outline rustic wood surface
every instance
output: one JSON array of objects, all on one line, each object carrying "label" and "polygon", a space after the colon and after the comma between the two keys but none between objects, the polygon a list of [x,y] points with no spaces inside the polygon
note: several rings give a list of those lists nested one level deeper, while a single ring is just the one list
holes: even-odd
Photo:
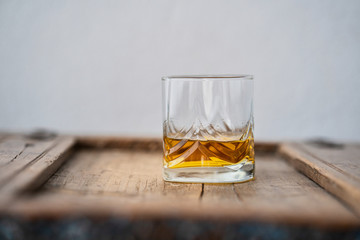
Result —
[{"label": "rustic wood surface", "polygon": [[[257,222],[329,227],[336,228],[360,227],[360,219],[353,211],[314,182],[297,171],[277,154],[278,144],[256,144],[256,180],[238,184],[187,184],[164,182],[162,178],[161,141],[156,139],[115,138],[82,137],[77,139],[74,147],[74,137],[34,137],[13,135],[0,138],[0,191],[1,195],[0,210],[2,214],[14,214],[32,218],[82,216],[98,217],[115,216],[133,219],[189,219],[243,222]],[[280,150],[284,154],[286,147],[281,145]],[[65,164],[60,166],[66,160]]]},{"label": "rustic wood surface", "polygon": [[358,216],[360,216],[360,144],[345,144],[341,145],[329,144],[305,143],[288,143],[286,144],[281,144],[280,151],[293,166],[331,193],[340,199],[353,209]]},{"label": "rustic wood surface", "polygon": [[30,136],[20,135],[8,135],[2,137],[0,141],[0,210],[7,207],[10,202],[16,198],[18,193],[25,191],[29,191],[38,187],[46,181],[61,165],[65,161],[68,152],[75,142],[74,138],[70,137],[53,137],[49,139],[40,140],[31,138]]},{"label": "rustic wood surface", "polygon": [[66,163],[63,167],[52,176],[40,192],[22,199],[13,204],[9,210],[34,217],[48,216],[55,217],[67,216],[74,214],[83,214],[93,216],[106,216],[114,214],[131,218],[170,218],[231,220],[236,221],[249,221],[322,226],[329,227],[350,227],[359,226],[359,219],[350,211],[315,183],[295,170],[285,162],[273,154],[259,154],[256,158],[256,180],[247,183],[237,184],[186,184],[163,182],[161,172],[161,152],[138,152],[114,149],[79,149]]}]

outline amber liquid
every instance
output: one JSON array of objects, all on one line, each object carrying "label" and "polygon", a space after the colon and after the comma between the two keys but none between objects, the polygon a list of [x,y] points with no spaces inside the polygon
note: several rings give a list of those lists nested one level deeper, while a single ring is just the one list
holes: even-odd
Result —
[{"label": "amber liquid", "polygon": [[254,163],[254,141],[251,133],[248,139],[244,140],[221,141],[211,140],[177,139],[166,137],[163,138],[164,148],[164,163],[165,167],[170,168],[199,167],[220,167],[238,164],[245,161],[247,163]]}]

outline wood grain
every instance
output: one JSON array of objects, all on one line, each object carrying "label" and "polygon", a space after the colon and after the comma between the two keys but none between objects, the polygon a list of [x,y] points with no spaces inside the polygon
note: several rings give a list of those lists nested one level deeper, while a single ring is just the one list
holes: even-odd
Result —
[{"label": "wood grain", "polygon": [[0,207],[6,208],[8,202],[15,198],[17,194],[23,191],[29,191],[38,187],[48,179],[60,166],[66,158],[66,154],[74,143],[74,138],[64,137],[59,137],[45,141],[32,139],[25,136],[18,136],[9,137],[0,144],[0,162],[2,163],[0,167]]},{"label": "wood grain", "polygon": [[0,168],[10,163],[10,162],[15,160],[18,156],[18,155],[22,153],[25,149],[26,144],[31,144],[24,141],[23,137],[17,136],[0,136]]},{"label": "wood grain", "polygon": [[327,148],[308,143],[287,143],[280,146],[280,153],[287,158],[290,163],[296,168],[321,186],[328,191],[340,199],[355,211],[355,213],[360,217],[360,148],[358,144],[347,144],[340,147]]},{"label": "wood grain", "polygon": [[162,174],[161,170],[162,158],[160,152],[135,152],[127,150],[120,150],[112,149],[102,150],[84,149],[79,151],[51,178],[44,187],[47,189],[64,189],[89,194],[113,194],[134,197],[142,195],[158,196],[174,194],[179,197],[188,197],[193,196],[197,199],[201,193],[201,184],[191,184],[187,185],[164,182],[162,179]]},{"label": "wood grain", "polygon": [[20,213],[27,216],[36,217],[50,216],[55,217],[67,216],[73,214],[79,215],[102,216],[114,215],[132,218],[170,218],[211,219],[231,221],[249,221],[332,227],[349,227],[360,226],[359,219],[350,211],[315,183],[299,173],[286,163],[273,154],[260,154],[256,159],[256,181],[239,184],[186,184],[163,182],[161,172],[161,152],[155,151],[146,152],[142,151],[132,151],[121,149],[97,149],[85,148],[77,151],[49,180],[44,186],[42,191],[14,203],[9,209],[12,213]]},{"label": "wood grain", "polygon": [[56,144],[56,139],[45,141],[35,141],[21,136],[17,136],[13,138],[10,138],[1,144],[3,146],[1,158],[0,162],[2,163],[0,167],[0,186],[4,185],[7,182],[21,171],[29,164],[48,151]]},{"label": "wood grain", "polygon": [[[74,215],[97,217],[116,216],[141,219],[177,218],[182,219],[210,219],[224,221],[264,222],[337,228],[360,227],[360,219],[352,211],[310,179],[298,172],[278,155],[278,143],[256,143],[256,179],[247,183],[235,184],[187,184],[164,182],[162,178],[162,164],[161,141],[157,139],[147,139],[104,137],[81,137],[77,140],[72,137],[34,138],[14,134],[3,136],[0,140],[0,214],[16,214],[22,217],[40,218],[49,217],[59,218]],[[279,150],[290,159],[291,163],[301,170],[303,165],[305,174],[311,165],[317,171],[312,178],[320,184],[332,184],[347,197],[360,189],[357,183],[358,178],[357,159],[360,148],[356,145],[342,148],[332,152],[303,145],[282,144]],[[356,210],[356,198],[346,203]],[[332,175],[331,183],[328,179],[323,177]],[[338,160],[345,154],[344,161]]]}]

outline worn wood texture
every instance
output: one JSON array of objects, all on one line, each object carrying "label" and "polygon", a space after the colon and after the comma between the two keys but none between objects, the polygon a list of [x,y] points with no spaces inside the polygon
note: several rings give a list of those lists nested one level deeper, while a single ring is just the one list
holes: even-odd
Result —
[{"label": "worn wood texture", "polygon": [[38,187],[48,179],[60,166],[66,158],[66,154],[75,142],[74,138],[70,137],[53,137],[50,139],[34,139],[29,136],[23,135],[8,135],[2,138],[1,137],[0,148],[0,208],[6,208],[10,201],[17,197],[18,194],[26,190],[27,191]]},{"label": "worn wood texture", "polygon": [[[157,139],[147,139],[104,137],[100,138],[94,137],[57,137],[52,134],[42,133],[24,136],[14,134],[0,135],[0,213],[15,214],[25,217],[67,217],[71,215],[84,216],[117,216],[142,219],[176,218],[183,219],[197,219],[244,222],[248,221],[331,227],[360,227],[360,221],[358,216],[310,179],[298,172],[278,155],[278,143],[256,143],[256,180],[240,184],[185,184],[164,182],[162,178],[161,141]],[[346,147],[335,154],[303,146],[283,144],[279,151],[292,159],[307,159],[315,154],[324,161],[329,158],[334,160],[331,164],[352,176],[352,181],[357,180],[357,166],[358,146]],[[340,165],[344,162],[335,162],[351,148],[348,160],[351,164]],[[359,189],[358,185],[353,185],[348,194]],[[321,167],[319,176],[328,169]],[[355,209],[356,202],[352,202],[351,206]],[[301,164],[313,164],[309,161]],[[316,181],[323,179],[312,178]],[[302,161],[296,160],[292,164]]]},{"label": "worn wood texture", "polygon": [[102,216],[115,215],[133,218],[174,218],[211,219],[231,221],[249,221],[339,227],[349,227],[360,226],[359,219],[350,211],[315,183],[295,170],[285,162],[275,155],[267,153],[256,155],[256,181],[240,184],[186,184],[163,182],[161,172],[161,151],[131,151],[123,149],[98,149],[84,148],[76,151],[60,170],[55,173],[38,193],[18,200],[8,210],[13,213],[20,213],[28,216],[37,217],[50,216],[54,217],[67,216],[73,214]]},{"label": "worn wood texture", "polygon": [[358,216],[360,216],[360,144],[331,145],[311,143],[288,143],[282,145],[280,148],[280,153],[287,158],[290,163],[296,168],[328,191],[333,194],[344,202],[355,211]]}]

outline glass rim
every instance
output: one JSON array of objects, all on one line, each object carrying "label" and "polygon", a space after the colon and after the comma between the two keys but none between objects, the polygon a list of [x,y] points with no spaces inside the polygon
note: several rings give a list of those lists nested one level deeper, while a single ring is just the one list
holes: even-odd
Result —
[{"label": "glass rim", "polygon": [[193,81],[211,81],[230,80],[238,80],[236,81],[243,80],[253,80],[253,75],[243,74],[209,74],[207,75],[179,75],[167,76],[161,77],[162,81],[174,80]]}]

